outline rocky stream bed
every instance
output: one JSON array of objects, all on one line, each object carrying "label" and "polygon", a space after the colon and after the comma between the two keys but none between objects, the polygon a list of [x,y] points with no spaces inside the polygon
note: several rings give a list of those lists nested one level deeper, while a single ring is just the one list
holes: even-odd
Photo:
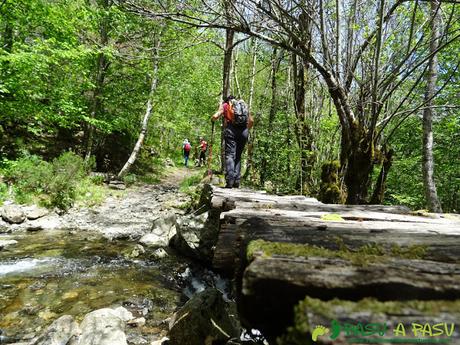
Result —
[{"label": "rocky stream bed", "polygon": [[[190,221],[181,206],[189,201],[189,197],[178,191],[176,178],[156,185],[134,187],[113,194],[102,205],[92,208],[72,208],[65,216],[33,207],[23,207],[8,203],[2,207],[2,219],[0,223],[0,343],[22,345],[84,345],[201,344],[205,338],[207,344],[226,343],[230,337],[241,338],[235,307],[229,300],[229,283],[193,260],[184,257],[167,245],[171,242],[194,244],[193,234],[177,240],[177,230],[184,224],[190,225]],[[198,328],[203,332],[195,340],[191,330]]]}]

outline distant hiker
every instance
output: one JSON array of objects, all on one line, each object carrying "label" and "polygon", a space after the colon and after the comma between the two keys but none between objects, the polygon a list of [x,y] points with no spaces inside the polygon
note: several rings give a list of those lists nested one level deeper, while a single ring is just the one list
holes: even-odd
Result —
[{"label": "distant hiker", "polygon": [[220,106],[218,111],[212,116],[212,120],[215,121],[223,115],[225,120],[224,123],[225,154],[226,174],[226,188],[238,188],[240,184],[241,172],[241,157],[243,150],[248,138],[249,130],[253,124],[252,116],[250,115],[248,107],[243,100],[238,100],[233,96],[228,96]]},{"label": "distant hiker", "polygon": [[188,139],[184,139],[183,144],[183,148],[184,164],[187,168],[188,164],[188,161],[191,148],[191,145]]},{"label": "distant hiker", "polygon": [[200,148],[199,165],[201,168],[201,165],[206,163],[206,155],[208,144],[204,139],[203,137],[200,137],[200,142],[199,146]]}]

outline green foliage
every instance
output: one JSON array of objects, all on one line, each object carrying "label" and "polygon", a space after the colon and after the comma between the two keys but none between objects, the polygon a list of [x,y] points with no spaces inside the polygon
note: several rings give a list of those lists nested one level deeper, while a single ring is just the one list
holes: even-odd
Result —
[{"label": "green foliage", "polygon": [[137,176],[133,174],[128,174],[123,177],[123,182],[128,186],[135,184],[137,181]]},{"label": "green foliage", "polygon": [[4,172],[5,180],[12,184],[16,201],[20,203],[29,203],[37,199],[45,206],[50,207],[56,207],[61,210],[65,211],[72,206],[76,197],[76,187],[83,179],[86,175],[86,167],[82,158],[71,152],[66,152],[51,162],[47,162],[38,157],[33,155],[24,157],[15,162],[10,162],[8,167]]},{"label": "green foliage", "polygon": [[99,183],[99,181],[94,182],[94,177],[90,178],[87,177],[78,182],[75,187],[75,204],[80,205],[86,207],[91,207],[102,204],[104,200],[105,200],[109,193],[113,194],[117,192],[113,191],[109,191],[104,185]]},{"label": "green foliage", "polygon": [[0,207],[7,198],[8,194],[8,187],[6,183],[0,182]]},{"label": "green foliage", "polygon": [[91,183],[95,185],[103,185],[104,181],[104,176],[102,175],[93,175],[95,176],[91,176],[90,179]]}]

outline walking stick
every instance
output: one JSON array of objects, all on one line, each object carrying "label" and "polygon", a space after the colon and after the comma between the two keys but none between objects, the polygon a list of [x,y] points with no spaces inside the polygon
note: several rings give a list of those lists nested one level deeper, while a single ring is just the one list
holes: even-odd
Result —
[{"label": "walking stick", "polygon": [[214,137],[214,129],[215,123],[216,122],[212,121],[212,129],[210,146],[209,150],[208,163],[208,175],[211,179],[212,175],[212,170],[211,166],[212,156],[212,152]]}]

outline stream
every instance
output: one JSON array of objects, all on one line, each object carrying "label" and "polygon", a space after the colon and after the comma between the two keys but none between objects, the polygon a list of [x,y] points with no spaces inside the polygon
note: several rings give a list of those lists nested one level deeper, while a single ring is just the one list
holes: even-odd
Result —
[{"label": "stream", "polygon": [[0,327],[5,335],[14,339],[30,339],[59,316],[68,314],[80,321],[86,313],[93,310],[114,305],[122,305],[143,316],[149,316],[143,330],[144,334],[161,334],[164,328],[163,321],[171,315],[184,297],[184,289],[191,289],[181,283],[187,264],[172,254],[161,260],[153,256],[153,251],[140,254],[134,242],[120,241],[109,241],[97,234],[83,232],[54,230],[34,233],[24,233],[0,236],[0,240],[16,240],[18,243],[0,251]]}]

